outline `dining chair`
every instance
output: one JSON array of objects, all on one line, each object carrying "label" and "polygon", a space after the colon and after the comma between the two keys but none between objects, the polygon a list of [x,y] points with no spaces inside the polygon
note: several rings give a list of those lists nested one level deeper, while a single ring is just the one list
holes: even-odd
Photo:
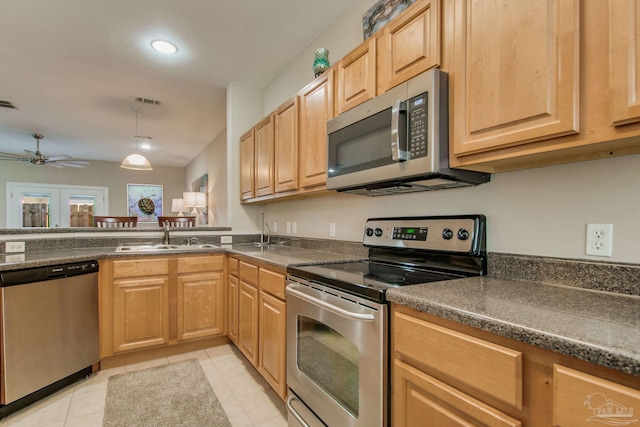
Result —
[{"label": "dining chair", "polygon": [[158,216],[158,225],[163,228],[166,222],[169,226],[177,228],[192,227],[196,226],[196,216]]},{"label": "dining chair", "polygon": [[94,226],[100,228],[133,228],[137,227],[138,216],[94,216],[93,219]]}]

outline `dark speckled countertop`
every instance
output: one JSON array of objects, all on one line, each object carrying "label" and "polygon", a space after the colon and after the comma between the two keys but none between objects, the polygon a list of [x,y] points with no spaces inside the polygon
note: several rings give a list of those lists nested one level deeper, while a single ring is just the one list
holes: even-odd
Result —
[{"label": "dark speckled countertop", "polygon": [[590,362],[636,376],[640,376],[640,297],[522,280],[516,280],[487,277],[477,277],[396,288],[388,291],[387,296],[389,301],[503,336]]},{"label": "dark speckled countertop", "polygon": [[365,258],[356,256],[337,253],[306,249],[298,247],[275,245],[271,245],[267,247],[261,247],[250,244],[235,244],[233,245],[221,245],[226,249],[228,253],[240,255],[252,258],[267,264],[286,269],[286,266],[324,264],[322,263],[340,262],[357,261]]}]

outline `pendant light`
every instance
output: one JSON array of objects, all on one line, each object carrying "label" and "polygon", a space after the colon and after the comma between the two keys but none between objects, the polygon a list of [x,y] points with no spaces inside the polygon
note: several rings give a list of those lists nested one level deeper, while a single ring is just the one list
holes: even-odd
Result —
[{"label": "pendant light", "polygon": [[135,112],[136,118],[136,132],[134,136],[136,140],[136,152],[126,157],[122,162],[120,166],[125,169],[135,170],[148,171],[152,170],[150,163],[145,157],[137,153],[138,145],[138,114],[140,110],[136,109],[131,109]]}]

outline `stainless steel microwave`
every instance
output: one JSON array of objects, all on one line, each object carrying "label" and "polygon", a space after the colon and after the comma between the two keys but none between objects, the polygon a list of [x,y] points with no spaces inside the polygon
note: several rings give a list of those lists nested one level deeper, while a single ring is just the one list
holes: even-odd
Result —
[{"label": "stainless steel microwave", "polygon": [[327,143],[327,188],[350,193],[373,196],[414,192],[474,185],[489,181],[490,174],[449,168],[448,111],[448,75],[439,69],[431,69],[371,100],[341,114],[327,123],[328,138]]}]

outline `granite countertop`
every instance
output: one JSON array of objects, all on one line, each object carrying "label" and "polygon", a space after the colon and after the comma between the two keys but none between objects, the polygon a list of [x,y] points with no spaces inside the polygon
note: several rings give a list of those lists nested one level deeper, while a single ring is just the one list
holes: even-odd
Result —
[{"label": "granite countertop", "polygon": [[267,247],[254,246],[253,244],[234,244],[232,245],[222,245],[228,253],[246,256],[276,267],[285,268],[289,266],[311,265],[335,262],[345,262],[362,260],[362,257],[348,255],[332,252],[327,252],[290,246],[276,245],[270,245]]},{"label": "granite countertop", "polygon": [[70,249],[66,249],[51,251],[40,251],[12,254],[0,254],[0,272],[4,271],[52,265],[108,258],[135,257],[143,257],[169,255],[184,255],[202,253],[208,254],[229,252],[233,254],[242,255],[273,266],[285,269],[291,265],[307,265],[345,261],[356,261],[363,258],[338,253],[280,245],[271,245],[267,247],[258,247],[250,243],[239,243],[241,244],[223,245],[212,248],[195,248],[187,250],[174,250],[127,252],[116,252],[115,247]]},{"label": "granite countertop", "polygon": [[462,279],[396,288],[389,290],[386,295],[389,301],[529,344],[590,362],[636,376],[640,375],[640,297],[529,281],[494,278],[489,276]]}]

